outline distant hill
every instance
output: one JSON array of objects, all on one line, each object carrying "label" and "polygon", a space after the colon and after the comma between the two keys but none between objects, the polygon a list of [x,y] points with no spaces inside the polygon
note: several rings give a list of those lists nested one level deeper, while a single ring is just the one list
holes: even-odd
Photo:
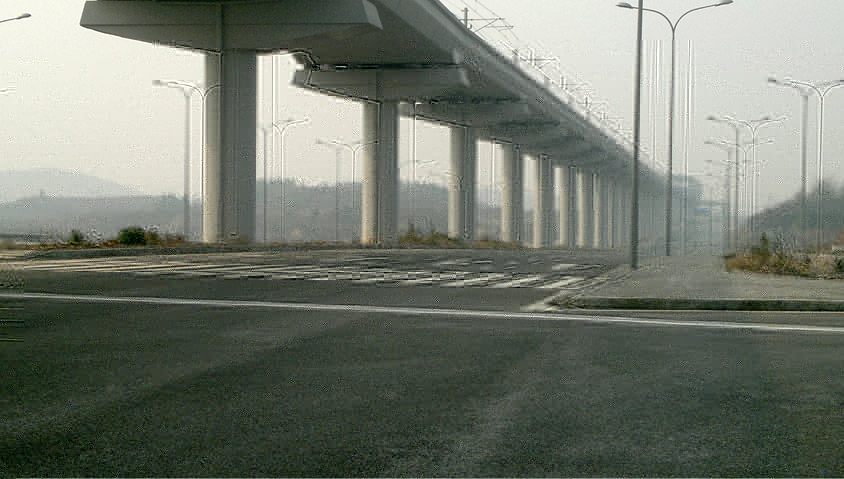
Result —
[{"label": "distant hill", "polygon": [[[766,232],[774,238],[781,234],[787,240],[796,242],[800,235],[801,203],[799,193],[790,199],[774,207],[767,209],[758,215],[757,219],[762,231]],[[822,215],[821,222],[824,232],[824,244],[832,241],[839,237],[844,231],[844,187],[835,185],[828,185],[825,189],[822,201]],[[807,225],[809,246],[813,245],[816,240],[817,223],[817,189],[807,192],[807,214],[806,219]]]},{"label": "distant hill", "polygon": [[134,196],[146,195],[143,191],[135,187],[121,184],[92,176],[70,171],[55,169],[29,169],[21,170],[0,171],[0,203],[10,202],[25,198],[37,197],[42,195],[56,197],[101,197]]}]

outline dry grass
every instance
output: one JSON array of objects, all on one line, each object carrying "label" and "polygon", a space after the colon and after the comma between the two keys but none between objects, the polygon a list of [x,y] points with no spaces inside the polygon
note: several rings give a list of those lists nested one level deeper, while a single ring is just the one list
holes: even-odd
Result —
[{"label": "dry grass", "polygon": [[737,270],[773,274],[825,279],[844,279],[844,256],[838,256],[830,254],[810,254],[786,247],[780,240],[770,241],[763,235],[759,245],[725,258],[725,266],[728,272]]}]

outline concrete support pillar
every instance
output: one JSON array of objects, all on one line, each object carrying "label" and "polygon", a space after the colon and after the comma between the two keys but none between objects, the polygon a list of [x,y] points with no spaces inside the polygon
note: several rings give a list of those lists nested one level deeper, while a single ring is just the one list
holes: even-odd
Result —
[{"label": "concrete support pillar", "polygon": [[203,215],[203,241],[211,243],[235,240],[253,242],[256,234],[256,107],[257,103],[256,52],[250,51],[224,50],[222,54],[207,54],[206,59],[206,82],[210,85],[221,84],[219,95],[209,95],[206,105],[206,154],[205,193]]},{"label": "concrete support pillar", "polygon": [[523,214],[522,197],[523,193],[522,170],[522,157],[517,145],[501,144],[501,160],[502,207],[501,214],[502,234],[501,241],[506,242],[517,242],[521,241],[522,218]]},{"label": "concrete support pillar", "polygon": [[571,220],[572,218],[572,206],[571,202],[572,196],[571,166],[565,165],[557,169],[557,181],[559,193],[559,236],[558,240],[561,247],[568,248],[572,246],[571,238],[572,226]]},{"label": "concrete support pillar", "polygon": [[537,181],[535,214],[534,223],[534,237],[533,244],[534,248],[542,248],[550,246],[550,242],[552,226],[553,200],[553,173],[552,162],[550,158],[539,154],[536,158]]},{"label": "concrete support pillar", "polygon": [[602,183],[602,195],[601,199],[602,203],[603,218],[602,231],[601,248],[608,249],[612,248],[612,227],[613,219],[612,214],[613,210],[611,202],[613,185],[612,179],[608,175],[604,175]]},{"label": "concrete support pillar", "polygon": [[614,190],[613,202],[614,204],[614,226],[613,230],[614,236],[614,248],[621,250],[625,249],[624,238],[624,233],[625,225],[630,221],[624,217],[624,210],[623,206],[625,202],[625,197],[624,195],[625,189],[622,183],[616,183]]},{"label": "concrete support pillar", "polygon": [[592,247],[592,232],[592,220],[594,219],[593,206],[593,172],[580,169],[577,172],[577,214],[578,218],[577,237],[577,247],[584,248]]},{"label": "concrete support pillar", "polygon": [[373,147],[362,149],[362,196],[361,241],[365,244],[379,244],[392,245],[398,240],[398,204],[399,200],[398,181],[399,172],[398,165],[398,150],[399,116],[398,102],[386,101],[377,103],[365,103],[363,110],[363,143],[375,143]]},{"label": "concrete support pillar", "polygon": [[592,178],[593,184],[592,198],[593,204],[593,218],[592,227],[593,231],[592,238],[592,247],[596,249],[601,249],[604,235],[603,231],[605,216],[603,205],[603,198],[605,189],[603,183],[603,176],[599,173],[595,173]]},{"label": "concrete support pillar", "polygon": [[477,131],[464,127],[452,127],[451,132],[451,147],[449,207],[449,236],[469,241],[474,240],[475,232],[475,188],[477,176]]}]

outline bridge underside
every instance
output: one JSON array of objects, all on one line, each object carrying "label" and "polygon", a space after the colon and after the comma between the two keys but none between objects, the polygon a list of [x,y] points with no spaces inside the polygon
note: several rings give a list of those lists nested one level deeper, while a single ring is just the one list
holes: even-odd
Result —
[{"label": "bridge underside", "polygon": [[[537,160],[537,207],[534,214],[534,246],[551,246],[555,169],[560,170],[560,246],[618,247],[627,233],[623,197],[629,177],[629,158],[621,147],[578,115],[542,85],[538,84],[459,23],[440,3],[432,0],[340,0],[214,1],[195,3],[161,0],[99,0],[86,2],[81,23],[84,27],[120,37],[206,52],[206,84],[220,86],[218,95],[209,96],[206,109],[206,164],[203,227],[205,242],[255,240],[256,124],[256,56],[276,52],[293,52],[303,68],[294,75],[294,85],[364,102],[363,142],[377,145],[363,150],[362,242],[392,244],[398,236],[398,120],[402,114],[452,125],[449,233],[456,238],[475,239],[475,187],[477,183],[477,140],[489,140],[502,144],[502,240],[524,242],[522,213],[523,163],[527,155]],[[657,195],[659,189],[655,181],[644,185]]]}]

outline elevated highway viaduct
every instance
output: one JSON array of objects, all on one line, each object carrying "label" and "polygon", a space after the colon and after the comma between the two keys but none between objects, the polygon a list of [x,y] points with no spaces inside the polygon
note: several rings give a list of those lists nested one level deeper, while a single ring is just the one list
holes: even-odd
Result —
[{"label": "elevated highway viaduct", "polygon": [[[203,228],[205,242],[225,241],[234,237],[253,242],[256,228],[256,56],[284,52],[293,53],[301,67],[293,79],[294,85],[363,102],[363,142],[374,144],[363,151],[362,242],[372,244],[394,244],[398,235],[398,136],[400,115],[408,115],[451,126],[449,217],[449,236],[474,239],[478,139],[498,143],[502,160],[502,241],[523,241],[524,158],[535,158],[538,183],[533,238],[535,248],[557,244],[570,247],[622,248],[629,240],[632,154],[627,143],[567,102],[548,78],[538,79],[520,67],[518,58],[508,57],[479,37],[436,0],[95,0],[86,2],[81,21],[83,27],[126,38],[206,52],[206,84],[221,86],[206,107],[206,165]],[[641,181],[643,194],[651,198],[663,196],[662,178],[643,167]],[[560,189],[558,238],[552,238],[555,182]]]}]

